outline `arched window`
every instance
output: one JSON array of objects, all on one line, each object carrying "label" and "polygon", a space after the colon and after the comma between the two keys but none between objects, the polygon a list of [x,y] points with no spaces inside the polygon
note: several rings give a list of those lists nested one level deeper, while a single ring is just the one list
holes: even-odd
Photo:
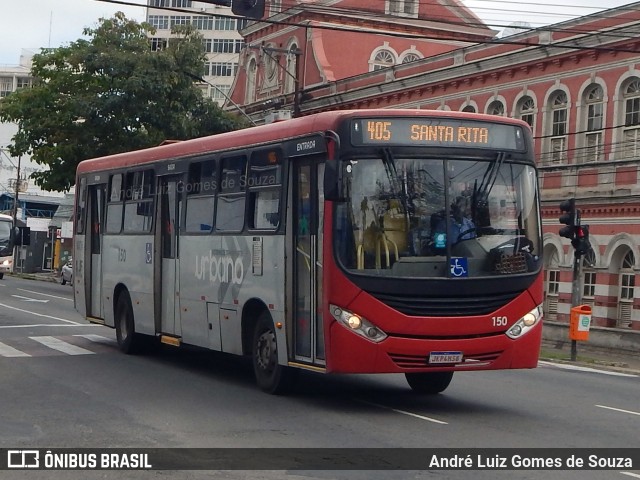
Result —
[{"label": "arched window", "polygon": [[462,110],[463,112],[476,113],[476,110],[474,106],[472,105],[466,105]]},{"label": "arched window", "polygon": [[618,327],[625,328],[631,327],[635,281],[635,274],[633,270],[635,259],[633,251],[629,250],[623,259],[620,271],[619,278],[618,319]]},{"label": "arched window", "polygon": [[375,55],[371,63],[371,71],[375,71],[390,67],[395,65],[395,55],[391,51],[384,49],[380,49]]},{"label": "arched window", "polygon": [[624,102],[624,120],[623,143],[623,158],[637,158],[640,153],[640,79],[636,78],[629,82],[623,92]]},{"label": "arched window", "polygon": [[406,53],[402,58],[401,63],[405,64],[419,60],[421,58],[418,54],[414,53]]},{"label": "arched window", "polygon": [[604,93],[601,85],[593,85],[585,91],[584,101],[586,106],[586,119],[585,148],[583,154],[576,157],[582,162],[594,162],[602,159],[603,151],[603,125],[604,103]]},{"label": "arched window", "polygon": [[487,108],[487,114],[491,115],[504,116],[505,114],[505,108],[502,102],[498,100],[494,100],[496,101],[491,102]]},{"label": "arched window", "polygon": [[568,99],[566,93],[562,91],[559,91],[550,97],[551,125],[551,135],[550,144],[551,158],[550,162],[554,164],[566,162],[567,156],[567,139],[568,107]]},{"label": "arched window", "polygon": [[526,122],[532,129],[534,129],[535,115],[535,103],[532,97],[528,96],[523,96],[518,103],[516,114],[518,118]]},{"label": "arched window", "polygon": [[286,55],[286,59],[287,65],[286,64],[285,83],[285,93],[291,93],[295,91],[295,87],[297,72],[297,54],[292,52],[297,52],[297,45],[294,43],[289,46],[289,51]]},{"label": "arched window", "polygon": [[257,64],[255,58],[252,58],[249,63],[247,70],[247,78],[245,98],[245,103],[251,103],[255,101],[256,97],[256,86]]}]

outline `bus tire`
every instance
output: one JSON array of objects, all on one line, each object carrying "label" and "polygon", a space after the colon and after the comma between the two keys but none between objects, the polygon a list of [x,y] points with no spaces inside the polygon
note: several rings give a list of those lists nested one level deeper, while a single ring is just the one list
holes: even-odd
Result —
[{"label": "bus tire", "polygon": [[118,297],[115,313],[115,324],[117,341],[119,348],[123,353],[130,354],[137,353],[140,349],[142,341],[139,334],[135,333],[135,327],[134,316],[129,293],[124,290]]},{"label": "bus tire", "polygon": [[405,373],[406,380],[413,391],[422,394],[437,394],[443,392],[449,385],[453,376],[453,372],[432,372],[410,373]]},{"label": "bus tire", "polygon": [[264,391],[271,394],[282,394],[287,392],[292,387],[294,372],[291,368],[278,364],[278,357],[277,342],[274,324],[268,312],[262,312],[257,320],[254,332],[252,350],[253,366],[256,382],[259,388]]},{"label": "bus tire", "polygon": [[2,280],[4,275],[4,272],[0,273],[0,280]]}]

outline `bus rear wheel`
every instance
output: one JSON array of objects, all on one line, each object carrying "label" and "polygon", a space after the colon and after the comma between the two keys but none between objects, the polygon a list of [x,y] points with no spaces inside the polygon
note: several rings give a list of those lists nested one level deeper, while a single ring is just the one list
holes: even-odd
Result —
[{"label": "bus rear wheel", "polygon": [[409,385],[414,392],[424,394],[437,394],[443,392],[449,385],[453,376],[453,372],[425,372],[423,373],[405,373],[406,379]]},{"label": "bus rear wheel", "polygon": [[139,352],[142,341],[139,334],[135,333],[135,324],[133,311],[129,294],[125,291],[119,295],[115,312],[115,323],[117,343],[121,351],[127,354],[133,354]]},{"label": "bus rear wheel", "polygon": [[282,394],[287,392],[292,386],[295,372],[291,368],[279,364],[278,360],[277,339],[273,322],[268,312],[263,312],[258,319],[254,332],[252,354],[254,371],[256,382],[260,389],[271,394]]}]

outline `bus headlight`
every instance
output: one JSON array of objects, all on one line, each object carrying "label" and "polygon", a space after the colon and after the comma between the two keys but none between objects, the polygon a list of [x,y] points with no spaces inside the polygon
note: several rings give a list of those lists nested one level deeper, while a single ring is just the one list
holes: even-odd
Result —
[{"label": "bus headlight", "polygon": [[330,311],[332,316],[344,326],[351,331],[375,343],[378,343],[387,338],[386,334],[376,326],[361,316],[337,306],[333,305],[330,305]]},{"label": "bus headlight", "polygon": [[505,334],[510,338],[515,339],[525,334],[535,326],[542,318],[542,305],[539,305],[531,311],[526,314],[515,323]]},{"label": "bus headlight", "polygon": [[5,259],[2,263],[3,266],[10,266],[12,263],[12,259]]}]

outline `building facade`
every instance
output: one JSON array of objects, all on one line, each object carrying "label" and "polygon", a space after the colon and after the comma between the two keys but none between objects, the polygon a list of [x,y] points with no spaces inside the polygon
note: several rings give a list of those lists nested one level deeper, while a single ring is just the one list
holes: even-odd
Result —
[{"label": "building facade", "polygon": [[[247,45],[270,45],[293,53],[276,56],[272,65],[250,48],[244,49],[231,97],[259,122],[274,108],[302,115],[333,109],[410,108],[477,112],[519,118],[527,122],[533,130],[542,192],[546,298],[545,311],[547,320],[568,321],[572,299],[573,249],[567,240],[559,235],[559,202],[573,197],[582,214],[582,223],[589,225],[593,251],[583,257],[579,281],[582,301],[593,308],[593,325],[604,327],[640,330],[640,302],[635,280],[640,266],[640,2],[539,29],[530,30],[504,38],[480,38],[489,31],[481,28],[479,19],[460,13],[455,1],[383,2],[385,11],[355,23],[356,11],[371,12],[369,5],[354,0],[317,2],[296,1],[294,7],[269,18],[283,23],[254,22],[243,31]],[[391,28],[404,23],[403,36]]]},{"label": "building facade", "polygon": [[245,44],[237,29],[242,28],[246,20],[234,17],[230,7],[221,6],[190,0],[148,0],[146,19],[156,30],[151,39],[151,50],[159,50],[166,47],[173,37],[170,30],[177,25],[192,25],[203,35],[206,58],[204,69],[201,75],[203,80],[200,84],[204,94],[210,97],[219,105],[223,105],[227,100],[233,80],[237,72],[239,54]]}]

